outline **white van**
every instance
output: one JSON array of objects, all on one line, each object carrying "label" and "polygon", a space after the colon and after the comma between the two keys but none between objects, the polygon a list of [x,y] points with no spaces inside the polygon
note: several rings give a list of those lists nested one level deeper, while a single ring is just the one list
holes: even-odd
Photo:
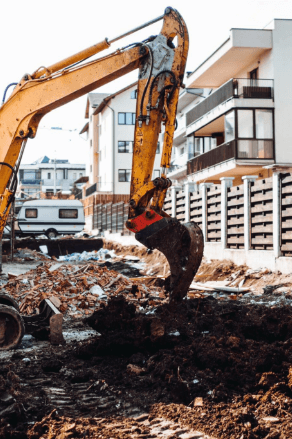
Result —
[{"label": "white van", "polygon": [[78,200],[35,200],[25,202],[21,208],[18,215],[18,225],[22,234],[31,235],[35,235],[46,234],[49,238],[53,238],[60,234],[74,234],[83,230],[85,223],[83,204]]}]

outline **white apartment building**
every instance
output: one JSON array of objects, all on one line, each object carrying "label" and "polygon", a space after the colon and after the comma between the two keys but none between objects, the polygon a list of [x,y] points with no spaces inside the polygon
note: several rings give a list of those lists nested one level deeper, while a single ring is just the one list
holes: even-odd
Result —
[{"label": "white apartment building", "polygon": [[[90,93],[88,96],[85,117],[89,119],[88,123],[85,125],[80,134],[87,132],[90,152],[90,156],[89,183],[91,184],[86,191],[86,196],[90,195],[96,191],[117,194],[130,194],[130,187],[134,134],[136,115],[136,94],[137,84],[135,83],[113,94],[108,95],[101,93]],[[154,167],[153,178],[160,176],[160,161],[161,157],[160,144],[158,144]]]},{"label": "white apartment building", "polygon": [[31,164],[21,164],[19,169],[18,178],[18,193],[21,198],[27,198],[31,197],[36,198],[40,198],[40,192],[51,194],[58,192],[68,193],[72,190],[74,181],[85,175],[86,168],[85,164],[72,164],[67,160],[50,159],[45,155]]},{"label": "white apartment building", "polygon": [[[243,176],[257,176],[254,178],[264,178],[272,175],[273,171],[292,168],[292,133],[290,127],[292,116],[292,90],[290,86],[290,79],[292,75],[292,20],[275,19],[263,29],[231,29],[229,38],[186,78],[186,88],[180,95],[178,117],[178,128],[175,133],[174,150],[181,148],[178,155],[174,152],[172,164],[177,166],[171,168],[168,176],[179,183],[187,181],[199,184],[204,182],[219,183],[221,178],[229,176],[232,185],[241,184]],[[188,93],[192,91],[204,97],[192,96]]]}]

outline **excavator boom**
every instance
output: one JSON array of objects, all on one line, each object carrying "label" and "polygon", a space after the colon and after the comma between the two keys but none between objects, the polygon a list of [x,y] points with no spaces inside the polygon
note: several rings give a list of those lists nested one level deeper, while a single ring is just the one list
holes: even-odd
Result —
[{"label": "excavator boom", "polygon": [[[201,261],[203,250],[202,232],[194,223],[182,224],[175,218],[170,218],[163,210],[164,199],[171,182],[165,174],[170,163],[179,92],[182,86],[189,44],[187,26],[177,10],[167,7],[163,16],[148,23],[163,19],[161,32],[156,36],[152,36],[140,43],[135,43],[95,60],[84,62],[91,56],[108,48],[118,37],[110,41],[106,39],[91,47],[49,67],[42,67],[33,73],[24,75],[9,98],[0,108],[0,239],[17,186],[17,173],[27,139],[35,137],[40,121],[45,114],[135,69],[139,69],[135,130],[128,220],[125,227],[135,233],[137,239],[149,248],[156,248],[165,254],[169,262],[171,274],[166,283],[172,301],[180,300],[184,297]],[[0,297],[0,350],[6,348],[5,335],[9,333],[9,322],[13,317],[6,318],[7,299],[4,303]],[[165,127],[161,161],[161,177],[152,180],[155,155],[162,123]],[[125,35],[132,33],[145,26],[140,26]],[[10,337],[9,347],[14,347]],[[14,321],[13,328],[17,327]]]}]

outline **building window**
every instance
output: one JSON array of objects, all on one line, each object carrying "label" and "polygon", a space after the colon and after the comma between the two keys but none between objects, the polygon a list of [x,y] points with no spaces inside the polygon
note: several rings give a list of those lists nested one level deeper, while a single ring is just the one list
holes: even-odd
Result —
[{"label": "building window", "polygon": [[37,216],[37,209],[31,209],[27,208],[26,210],[25,208],[25,217],[28,218],[37,218],[38,214]]},{"label": "building window", "polygon": [[160,142],[158,142],[156,150],[156,154],[160,154]]},{"label": "building window", "polygon": [[46,194],[53,194],[54,192],[54,190],[52,189],[46,189]]},{"label": "building window", "polygon": [[253,110],[238,110],[238,137],[241,138],[252,138],[254,137],[253,132]]},{"label": "building window", "polygon": [[255,112],[256,135],[257,140],[258,139],[273,139],[273,118],[272,111],[270,110],[260,109],[256,109]]},{"label": "building window", "polygon": [[121,182],[130,182],[131,176],[131,170],[121,169],[119,169],[118,172],[118,181]]},{"label": "building window", "polygon": [[92,172],[92,165],[90,165],[90,172]]},{"label": "building window", "polygon": [[68,179],[68,169],[64,169],[63,172],[63,177],[64,179]]},{"label": "building window", "polygon": [[131,99],[137,99],[137,90],[135,90],[131,92]]},{"label": "building window", "polygon": [[225,125],[225,142],[227,142],[233,140],[235,137],[235,115],[233,110],[225,115],[225,121],[224,119]]},{"label": "building window", "polygon": [[19,178],[21,181],[24,177],[24,172],[25,171],[21,170],[19,172]]},{"label": "building window", "polygon": [[76,180],[77,178],[77,173],[73,173],[73,179]]},{"label": "building window", "polygon": [[47,175],[47,179],[51,179],[51,173],[48,173]]},{"label": "building window", "polygon": [[180,148],[180,155],[183,155],[185,152],[185,147],[184,146]]},{"label": "building window", "polygon": [[79,173],[79,177],[82,177],[83,175],[83,173]]},{"label": "building window", "polygon": [[161,177],[160,176],[160,170],[154,170],[153,173],[153,179]]},{"label": "building window", "polygon": [[59,218],[69,218],[74,219],[78,218],[78,210],[76,209],[59,209]]},{"label": "building window", "polygon": [[90,139],[90,147],[92,147],[92,139]]},{"label": "building window", "polygon": [[118,113],[118,124],[121,125],[135,125],[135,113]]},{"label": "building window", "polygon": [[118,141],[118,153],[132,153],[133,151],[132,146],[132,142],[128,141]]}]

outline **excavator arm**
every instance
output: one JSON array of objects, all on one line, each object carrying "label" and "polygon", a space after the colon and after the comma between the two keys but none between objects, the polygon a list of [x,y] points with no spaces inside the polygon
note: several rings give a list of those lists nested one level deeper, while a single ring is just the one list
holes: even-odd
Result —
[{"label": "excavator arm", "polygon": [[[149,248],[156,248],[165,254],[170,264],[171,275],[167,282],[171,300],[177,300],[184,297],[202,258],[203,242],[201,231],[193,222],[183,226],[177,219],[168,216],[163,210],[164,199],[171,182],[166,176],[166,169],[170,166],[170,162],[179,92],[183,79],[189,44],[187,27],[183,19],[177,11],[168,7],[162,17],[163,21],[161,32],[140,43],[135,43],[96,60],[84,62],[89,57],[109,47],[111,42],[106,40],[47,68],[43,67],[32,74],[26,74],[16,86],[12,94],[0,109],[0,197],[0,237],[3,231],[17,184],[17,172],[27,139],[35,137],[40,121],[45,114],[135,69],[139,69],[135,131],[131,180],[129,217],[126,224],[127,228],[136,234],[136,238]],[[152,180],[154,161],[161,124],[165,125],[161,162],[161,177]]]}]

